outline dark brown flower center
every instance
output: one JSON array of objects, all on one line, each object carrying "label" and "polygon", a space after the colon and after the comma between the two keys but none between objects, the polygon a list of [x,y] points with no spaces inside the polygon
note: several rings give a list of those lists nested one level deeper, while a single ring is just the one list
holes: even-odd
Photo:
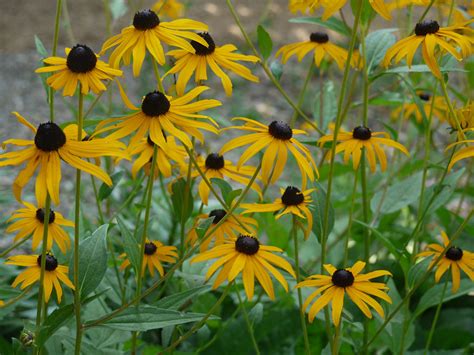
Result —
[{"label": "dark brown flower center", "polygon": [[67,66],[72,72],[79,73],[86,73],[92,70],[96,67],[97,59],[95,54],[88,46],[84,45],[77,44],[70,51],[67,57]]},{"label": "dark brown flower center", "polygon": [[352,285],[354,281],[354,277],[352,273],[350,271],[343,269],[337,269],[332,276],[332,280],[333,284],[339,287],[347,287]]},{"label": "dark brown flower center", "polygon": [[288,186],[284,192],[281,198],[282,202],[287,206],[294,206],[303,203],[305,198],[303,193],[297,188],[292,186]]},{"label": "dark brown flower center", "polygon": [[192,40],[190,43],[195,50],[196,55],[204,56],[212,54],[215,50],[215,45],[214,41],[210,35],[209,33],[205,32],[203,33],[198,33],[198,35],[204,39],[208,44],[208,47],[206,47],[200,43],[196,41]]},{"label": "dark brown flower center", "polygon": [[[40,222],[44,224],[45,216],[45,209],[43,208],[38,208],[36,212],[36,217]],[[54,222],[55,218],[55,214],[53,210],[51,209],[50,208],[49,219],[48,217],[49,223],[47,224],[50,224]]]},{"label": "dark brown flower center", "polygon": [[34,140],[36,147],[41,150],[47,152],[55,151],[62,147],[66,142],[66,137],[63,131],[59,126],[52,122],[48,122],[40,124],[37,130]]},{"label": "dark brown flower center", "polygon": [[255,238],[251,236],[247,235],[240,235],[236,241],[235,243],[235,247],[238,252],[243,253],[247,255],[253,255],[257,253],[259,249],[259,241]]},{"label": "dark brown flower center", "polygon": [[151,242],[147,242],[149,243],[145,243],[144,253],[147,255],[151,255],[155,254],[156,250],[157,250],[157,246],[153,243]]},{"label": "dark brown flower center", "polygon": [[359,126],[353,129],[353,137],[354,139],[363,140],[369,140],[371,137],[371,130],[368,128],[364,126]]},{"label": "dark brown flower center", "polygon": [[152,117],[163,115],[169,111],[170,107],[170,103],[166,96],[162,93],[158,91],[154,91],[147,94],[144,99],[142,103],[141,108],[142,112],[146,115]]},{"label": "dark brown flower center", "polygon": [[415,34],[418,36],[425,36],[428,34],[433,34],[437,32],[440,28],[440,27],[437,21],[432,20],[428,20],[416,24],[415,29]]},{"label": "dark brown flower center", "polygon": [[226,211],[222,209],[215,209],[217,210],[213,210],[209,213],[209,217],[214,217],[213,222],[211,223],[215,224],[219,223],[226,214]]},{"label": "dark brown flower center", "polygon": [[211,153],[206,157],[205,164],[206,168],[209,169],[219,170],[223,168],[225,164],[224,158],[223,156],[218,154],[219,153]]},{"label": "dark brown flower center", "polygon": [[446,252],[445,256],[450,260],[455,261],[461,260],[463,256],[463,252],[461,248],[455,247],[450,247]]},{"label": "dark brown flower center", "polygon": [[[45,269],[45,270],[49,271],[53,271],[57,268],[58,264],[57,260],[54,256],[50,254],[46,254]],[[42,255],[39,255],[37,259],[37,263],[39,267],[41,267]]]},{"label": "dark brown flower center", "polygon": [[417,96],[422,100],[425,101],[429,101],[431,97],[431,95],[427,93],[421,93]]},{"label": "dark brown flower center", "polygon": [[321,43],[327,43],[329,40],[329,38],[327,34],[322,32],[312,32],[310,36],[310,41],[323,44]]},{"label": "dark brown flower center", "polygon": [[273,136],[275,138],[282,140],[290,140],[292,137],[292,130],[290,126],[286,123],[282,121],[274,121],[268,126],[269,130],[269,134]]},{"label": "dark brown flower center", "polygon": [[148,10],[144,10],[136,12],[134,16],[133,22],[133,26],[138,30],[144,31],[147,30],[152,29],[159,25],[161,23],[160,22],[159,18],[155,12],[150,9],[146,9]]}]

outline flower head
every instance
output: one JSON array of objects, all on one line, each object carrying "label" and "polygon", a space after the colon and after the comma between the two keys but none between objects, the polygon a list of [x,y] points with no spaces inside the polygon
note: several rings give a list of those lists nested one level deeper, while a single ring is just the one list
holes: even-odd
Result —
[{"label": "flower head", "polygon": [[234,53],[237,49],[234,45],[228,44],[221,46],[216,45],[213,39],[208,32],[198,34],[207,42],[208,46],[204,46],[200,43],[195,41],[191,41],[194,51],[191,52],[185,49],[179,49],[168,52],[167,55],[173,56],[176,60],[174,66],[170,69],[166,75],[179,73],[176,85],[176,90],[179,95],[183,94],[187,84],[194,72],[195,83],[202,82],[208,80],[207,67],[217,76],[221,79],[222,86],[229,97],[232,93],[232,83],[229,77],[223,69],[230,71],[250,81],[255,82],[259,81],[258,77],[252,74],[250,70],[241,64],[236,62],[240,61],[256,63],[259,59],[256,56]]},{"label": "flower head", "polygon": [[[440,96],[433,96],[427,92],[419,92],[418,97],[421,101],[424,113],[426,117],[430,117],[430,113],[432,110],[432,116],[437,118],[441,122],[446,121],[447,111],[448,110],[444,97]],[[419,109],[418,105],[414,102],[406,103],[392,111],[392,118],[397,119],[403,110],[403,118],[408,119],[413,116],[419,124],[423,121],[423,116]]]},{"label": "flower head", "polygon": [[[470,279],[474,281],[474,254],[466,250],[464,250],[456,246],[450,246],[446,251],[442,258],[438,261],[434,267],[437,269],[435,273],[435,281],[439,282],[444,273],[451,267],[452,281],[452,293],[456,293],[460,285],[460,270],[463,270]],[[443,245],[433,243],[427,246],[428,250],[422,252],[417,255],[417,258],[426,257],[431,257],[433,258],[429,266],[431,269],[436,261],[450,243],[450,241],[447,235],[444,231],[441,231],[441,236],[443,241]]]},{"label": "flower head", "polygon": [[310,294],[303,304],[305,310],[318,295],[322,295],[310,306],[308,317],[311,323],[318,312],[330,302],[332,302],[332,319],[334,324],[338,326],[340,322],[344,301],[344,297],[346,293],[349,297],[368,318],[372,318],[372,314],[369,307],[373,308],[383,319],[384,311],[381,306],[372,296],[380,298],[392,304],[391,298],[384,291],[389,288],[383,283],[369,281],[374,278],[386,275],[391,275],[389,271],[381,270],[373,271],[366,274],[360,273],[367,263],[358,260],[353,267],[344,269],[336,269],[332,264],[325,264],[324,268],[331,275],[312,275],[302,282],[298,283],[296,287],[317,287],[317,290]]},{"label": "flower head", "polygon": [[72,48],[65,48],[66,58],[58,57],[51,57],[44,59],[44,63],[49,65],[38,69],[37,68],[36,73],[45,73],[56,72],[46,79],[46,83],[56,90],[63,88],[63,96],[70,96],[74,95],[78,83],[80,83],[81,93],[87,95],[91,89],[96,95],[101,91],[105,91],[106,87],[101,80],[112,80],[114,77],[123,75],[121,70],[111,68],[108,64],[102,61],[98,60],[98,56],[87,46],[78,44]]},{"label": "flower head", "polygon": [[[62,297],[62,290],[60,281],[73,290],[75,289],[74,286],[67,276],[68,272],[68,267],[59,264],[56,258],[50,253],[46,253],[45,270],[45,275],[43,283],[44,300],[48,304],[52,291],[54,285],[58,302],[60,304]],[[8,258],[5,264],[23,266],[29,267],[25,271],[21,272],[15,279],[12,286],[15,287],[21,284],[21,290],[40,280],[42,256],[40,255],[16,255]]]},{"label": "flower head", "polygon": [[[384,132],[373,132],[367,127],[363,126],[359,126],[354,129],[352,133],[345,131],[341,129],[336,137],[336,141],[340,141],[336,147],[335,154],[344,151],[344,162],[347,163],[351,155],[353,160],[353,168],[357,169],[359,165],[362,152],[362,149],[365,149],[366,155],[371,171],[375,173],[376,167],[376,156],[379,161],[381,166],[381,170],[385,172],[387,165],[387,159],[384,151],[380,145],[385,145],[393,147],[403,152],[404,154],[409,155],[408,151],[403,145],[388,138],[388,134]],[[333,134],[329,134],[319,139],[318,143],[322,145],[322,144],[333,141]],[[377,137],[379,136],[386,136],[384,137]]]},{"label": "flower head", "polygon": [[253,297],[255,276],[271,300],[275,298],[273,284],[269,274],[274,276],[288,292],[288,286],[287,282],[281,273],[274,267],[276,266],[286,271],[294,277],[296,277],[293,269],[289,263],[283,258],[272,253],[273,252],[283,252],[280,248],[262,245],[256,237],[250,235],[242,234],[237,239],[230,241],[226,241],[210,250],[202,253],[192,259],[191,263],[199,262],[211,259],[220,258],[210,266],[206,274],[206,280],[210,278],[221,266],[222,268],[214,281],[213,288],[215,289],[226,280],[232,282],[241,272],[246,295],[249,300]]}]

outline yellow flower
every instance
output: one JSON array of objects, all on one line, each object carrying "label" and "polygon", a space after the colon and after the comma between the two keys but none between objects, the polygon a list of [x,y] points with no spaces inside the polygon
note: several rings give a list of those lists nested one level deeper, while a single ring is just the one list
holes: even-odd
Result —
[{"label": "yellow flower", "polygon": [[[435,273],[435,281],[439,282],[444,273],[451,267],[452,281],[452,293],[456,293],[460,285],[460,270],[464,271],[473,282],[474,278],[474,254],[455,246],[452,246],[447,249],[445,253],[435,266],[437,269]],[[441,231],[441,235],[443,242],[443,246],[438,244],[430,244],[427,246],[428,250],[417,254],[417,258],[426,257],[428,256],[433,258],[429,266],[430,269],[436,260],[443,252],[450,242],[447,234],[443,231]]]},{"label": "yellow flower", "polygon": [[[177,248],[174,246],[166,246],[162,243],[158,241],[152,240],[147,239],[145,244],[143,261],[142,266],[142,278],[144,275],[147,266],[152,278],[155,274],[155,268],[159,273],[162,278],[164,275],[164,269],[161,262],[175,263],[177,257],[178,259]],[[131,265],[130,259],[125,259],[120,267],[121,271]],[[120,256],[125,258],[125,253]]]},{"label": "yellow flower", "polygon": [[364,314],[367,318],[372,318],[372,314],[369,306],[375,310],[383,319],[384,311],[381,305],[371,296],[375,296],[384,300],[391,304],[392,300],[384,291],[389,289],[385,283],[373,282],[369,280],[386,275],[392,276],[390,272],[385,270],[379,270],[363,274],[360,273],[367,263],[358,260],[352,268],[340,269],[336,269],[332,264],[324,264],[324,268],[331,275],[312,275],[305,280],[297,284],[296,288],[303,287],[317,287],[317,290],[310,294],[301,308],[306,309],[313,300],[319,295],[321,295],[313,304],[309,310],[308,318],[311,323],[314,319],[316,314],[330,302],[332,302],[332,319],[334,324],[338,326],[340,322],[344,299],[346,293],[350,298]]},{"label": "yellow flower", "polygon": [[430,4],[431,0],[395,0],[392,2],[387,4],[387,7],[389,11],[391,11],[397,9],[405,8],[409,6],[427,6]]},{"label": "yellow flower", "polygon": [[133,23],[134,24],[123,29],[120,34],[113,36],[104,43],[101,52],[102,53],[113,47],[116,47],[110,55],[110,62],[113,67],[118,68],[123,59],[124,65],[129,65],[133,56],[133,76],[139,76],[147,50],[156,61],[161,65],[165,65],[165,55],[161,41],[169,45],[185,49],[194,53],[194,49],[186,39],[196,41],[207,47],[207,42],[191,30],[206,31],[208,27],[203,23],[188,19],[180,19],[168,22],[162,22],[154,11],[149,9],[137,12],[134,16]]},{"label": "yellow flower", "polygon": [[[472,31],[470,28],[466,27],[469,22],[463,24],[440,28],[438,22],[430,20],[417,23],[415,29],[415,34],[401,40],[388,49],[382,64],[387,68],[394,57],[397,64],[402,58],[406,57],[408,67],[411,67],[414,55],[419,46],[422,45],[422,56],[426,64],[437,78],[441,78],[441,73],[435,57],[435,50],[438,45],[441,51],[449,52],[453,56],[459,61],[471,54],[473,39],[462,35],[456,32],[464,30],[467,31]],[[460,52],[456,51],[456,47],[460,47]]]},{"label": "yellow flower", "polygon": [[[158,146],[157,159],[156,158],[155,176],[160,173],[165,177],[170,177],[172,174],[172,167],[173,169],[172,161],[176,162],[181,169],[185,168],[186,164],[185,160],[188,154],[182,146],[177,145],[174,136],[169,137],[166,137],[166,141],[163,147]],[[131,172],[134,179],[139,170],[145,167],[145,172],[149,174],[154,149],[154,145],[149,136],[147,138],[143,138],[135,144],[129,146],[127,150],[132,155],[140,154],[138,158],[133,163]]]},{"label": "yellow flower", "polygon": [[320,32],[315,32],[310,35],[310,40],[286,45],[282,47],[277,51],[276,56],[282,55],[282,61],[284,65],[290,57],[297,54],[298,61],[301,61],[305,55],[313,50],[314,62],[318,68],[321,64],[322,60],[325,56],[334,59],[340,69],[343,69],[346,61],[347,61],[348,52],[344,49],[330,42],[329,41],[329,37],[326,33]]},{"label": "yellow flower", "polygon": [[302,182],[303,190],[306,186],[307,178],[314,182],[315,174],[319,175],[316,165],[308,148],[303,145],[292,136],[307,133],[297,129],[292,129],[287,123],[280,121],[272,121],[270,125],[266,126],[254,120],[242,117],[237,117],[233,120],[240,120],[246,122],[243,126],[232,126],[224,129],[233,129],[253,132],[253,133],[232,139],[221,148],[220,154],[223,154],[233,149],[249,144],[251,144],[240,157],[236,169],[240,169],[242,165],[260,151],[265,149],[262,160],[262,179],[266,184],[275,182],[281,175],[287,161],[288,151],[293,155],[296,161],[302,175]]},{"label": "yellow flower", "polygon": [[[61,302],[63,292],[61,286],[60,281],[73,290],[76,288],[74,286],[67,276],[68,272],[68,266],[59,265],[57,259],[52,254],[48,253],[46,257],[44,279],[43,283],[44,299],[45,303],[48,303],[54,286],[56,293],[58,303]],[[17,255],[9,257],[5,264],[23,266],[29,267],[17,276],[13,282],[12,287],[15,287],[21,284],[21,290],[40,280],[42,255]]]},{"label": "yellow flower", "polygon": [[[362,149],[365,149],[366,155],[371,171],[375,173],[376,167],[376,156],[380,163],[382,171],[385,171],[387,166],[387,159],[384,151],[380,145],[385,145],[393,147],[401,151],[408,156],[409,154],[406,148],[399,143],[388,138],[388,134],[384,132],[373,132],[368,128],[363,126],[359,126],[354,129],[352,133],[345,131],[341,129],[338,134],[336,140],[342,142],[337,144],[335,152],[336,154],[344,150],[344,162],[347,163],[351,155],[353,160],[353,167],[355,171],[358,168],[362,152]],[[333,133],[320,138],[318,142],[321,145],[327,142],[333,142]],[[384,138],[376,136],[385,136]]]},{"label": "yellow flower", "polygon": [[117,129],[107,137],[113,139],[119,139],[136,132],[130,141],[130,145],[134,145],[148,134],[152,142],[164,148],[166,147],[166,138],[165,134],[173,136],[188,147],[192,146],[191,139],[187,136],[189,134],[197,138],[200,142],[204,142],[204,135],[197,129],[202,129],[218,134],[218,129],[210,124],[195,120],[196,118],[209,120],[217,127],[217,123],[210,117],[205,115],[197,114],[197,112],[222,105],[218,100],[211,99],[207,99],[190,102],[204,92],[210,88],[202,86],[193,89],[184,95],[179,97],[172,97],[158,91],[154,91],[147,94],[142,101],[141,108],[135,107],[126,96],[121,87],[119,86],[124,101],[127,107],[135,112],[128,116],[108,119],[101,122],[98,126],[95,134],[99,134],[113,129]]},{"label": "yellow flower", "polygon": [[158,14],[163,14],[167,17],[172,19],[176,19],[182,16],[184,12],[184,4],[180,3],[180,1],[176,0],[158,0],[153,6],[151,10]]},{"label": "yellow flower", "polygon": [[275,299],[274,289],[270,274],[274,276],[288,292],[288,286],[287,282],[281,273],[274,267],[276,266],[286,271],[294,277],[296,277],[293,269],[289,263],[281,257],[271,252],[282,252],[281,248],[261,245],[257,238],[249,235],[241,235],[234,241],[228,241],[196,256],[191,261],[191,263],[200,262],[216,258],[220,258],[209,267],[206,276],[206,281],[222,266],[223,266],[216,278],[213,285],[214,290],[227,279],[231,283],[241,272],[245,291],[249,300],[253,298],[255,276],[271,300]]},{"label": "yellow flower", "polygon": [[[205,160],[200,156],[198,157],[197,162],[199,167],[209,181],[213,178],[223,179],[226,177],[247,186],[250,182],[250,178],[255,172],[255,168],[251,166],[243,166],[237,167],[233,165],[231,161],[225,160],[223,156],[217,153],[212,153],[207,156]],[[208,201],[210,190],[204,179],[201,179],[198,186],[199,195],[204,205],[208,205]],[[254,181],[250,187],[261,196],[261,190],[259,185]],[[199,178],[200,174],[195,168],[190,176],[194,178]]]},{"label": "yellow flower", "polygon": [[[455,163],[463,159],[465,159],[470,157],[474,157],[474,140],[472,139],[468,139],[466,140],[462,140],[451,144],[445,149],[447,150],[451,149],[455,146],[461,144],[467,144],[467,146],[462,148],[455,153],[452,158],[450,164],[449,162],[448,170],[452,170],[451,169]],[[470,129],[470,130],[474,130],[474,129]]]},{"label": "yellow flower", "polygon": [[[32,204],[27,202],[23,202],[25,208],[21,208],[14,212],[10,218],[6,221],[17,220],[7,227],[6,232],[9,233],[18,231],[18,233],[14,239],[15,242],[19,240],[33,235],[32,240],[32,247],[35,251],[42,241],[45,216],[45,209],[42,207],[37,207]],[[47,242],[47,250],[51,250],[54,240],[63,254],[70,248],[70,240],[68,235],[61,226],[75,227],[72,221],[66,219],[58,212],[50,209]]]},{"label": "yellow flower", "polygon": [[[225,240],[233,240],[237,239],[239,234],[244,234],[248,231],[252,233],[256,232],[255,228],[258,224],[256,220],[252,218],[239,215],[231,214],[215,231],[215,232],[200,243],[200,251],[203,252],[208,249],[212,241],[214,241],[213,246],[222,245]],[[213,217],[212,223],[214,226],[220,222],[226,215],[226,211],[222,209],[211,210],[210,214],[202,214],[196,217],[196,220],[194,225],[187,235],[186,242],[192,246],[198,241],[198,236],[196,230],[196,228],[200,220]]]},{"label": "yellow flower", "polygon": [[[294,13],[298,11],[303,13],[309,10],[312,14],[317,8],[324,7],[324,12],[321,18],[325,21],[338,11],[346,4],[347,0],[289,0],[289,7],[290,11]],[[374,10],[375,11],[386,20],[391,20],[390,12],[387,6],[383,0],[369,0],[369,3]]]},{"label": "yellow flower", "polygon": [[110,186],[112,182],[108,174],[99,167],[80,158],[93,158],[103,156],[120,156],[127,158],[123,151],[125,147],[122,143],[111,139],[95,139],[91,141],[77,141],[77,130],[75,125],[69,125],[63,130],[56,124],[52,122],[41,123],[37,129],[18,113],[14,112],[19,122],[31,130],[35,135],[34,140],[18,139],[7,139],[2,145],[11,144],[26,148],[21,150],[0,154],[0,166],[19,165],[26,162],[26,167],[19,173],[14,182],[13,189],[16,199],[21,202],[21,191],[31,178],[36,170],[38,170],[35,187],[36,199],[39,203],[45,203],[47,191],[55,204],[60,204],[59,187],[61,179],[61,160],[76,168],[95,176]]},{"label": "yellow flower", "polygon": [[[442,122],[446,120],[447,111],[448,109],[446,105],[444,97],[440,96],[436,96],[433,98],[431,94],[424,92],[420,92],[418,96],[422,102],[424,112],[427,118],[429,117],[432,109],[432,116],[438,118],[438,120]],[[403,118],[407,120],[413,115],[418,123],[420,123],[423,121],[423,116],[419,110],[418,105],[414,102],[409,102],[411,103],[406,103],[392,111],[392,118],[396,119],[400,117],[400,113],[403,111]]]},{"label": "yellow flower", "polygon": [[194,72],[195,82],[197,83],[208,80],[207,67],[211,69],[214,74],[220,78],[225,91],[229,97],[232,93],[232,83],[228,75],[221,68],[228,70],[250,81],[259,82],[259,78],[252,74],[250,70],[236,61],[243,61],[255,63],[259,60],[256,56],[234,53],[237,49],[234,45],[228,44],[221,46],[216,46],[210,34],[206,32],[197,34],[209,45],[204,46],[200,43],[193,40],[190,44],[195,49],[191,52],[185,49],[179,49],[168,52],[167,55],[173,56],[176,60],[175,64],[165,75],[178,73],[178,77],[176,85],[176,90],[179,95],[183,94],[187,84]]},{"label": "yellow flower", "polygon": [[[458,118],[460,126],[462,130],[470,130],[474,129],[474,102],[469,102],[463,107],[455,110],[456,117]],[[449,116],[448,120],[453,130],[457,130],[457,126],[455,121],[453,117]]]},{"label": "yellow flower", "polygon": [[277,198],[273,203],[265,204],[243,204],[240,206],[246,210],[242,213],[244,214],[248,213],[273,212],[282,211],[275,217],[277,219],[284,215],[289,213],[308,220],[308,224],[304,234],[307,239],[312,228],[313,220],[311,211],[308,208],[312,202],[310,194],[316,189],[310,189],[302,192],[297,188],[289,185],[285,190],[281,189],[280,191],[282,195],[281,198]]},{"label": "yellow flower", "polygon": [[63,96],[71,96],[75,94],[78,82],[80,83],[81,93],[87,95],[91,89],[96,95],[101,91],[105,91],[106,87],[101,80],[112,80],[116,76],[121,76],[123,71],[111,68],[108,64],[98,59],[98,56],[87,46],[78,44],[71,49],[67,47],[65,50],[66,58],[58,57],[50,57],[43,60],[48,66],[36,69],[35,73],[42,73],[57,72],[46,79],[47,84],[56,90],[63,88]]}]

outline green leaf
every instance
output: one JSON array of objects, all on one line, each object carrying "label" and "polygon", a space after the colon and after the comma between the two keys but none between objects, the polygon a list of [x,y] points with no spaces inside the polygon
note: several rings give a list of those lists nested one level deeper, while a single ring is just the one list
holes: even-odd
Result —
[{"label": "green leaf", "polygon": [[[328,126],[329,122],[331,122],[336,118],[337,112],[337,101],[333,98],[337,97],[335,90],[334,82],[330,80],[324,82],[323,86],[322,91],[318,90],[315,96],[313,107],[313,116],[316,121],[320,122],[320,117],[322,114],[322,120],[323,124],[321,128],[324,132]],[[322,113],[321,110],[321,100],[322,102]]]},{"label": "green leaf", "polygon": [[270,69],[274,77],[279,81],[283,73],[283,66],[280,61],[276,60],[274,61],[272,61],[270,65]]},{"label": "green leaf", "polygon": [[[78,277],[79,283],[79,290],[82,299],[87,296],[87,295],[95,290],[102,280],[107,270],[107,252],[106,241],[108,224],[104,224],[97,229],[91,236],[83,240],[79,245],[79,273]],[[71,279],[73,278],[74,272],[73,261],[69,264],[71,265],[69,273]]]},{"label": "green leaf", "polygon": [[337,32],[347,37],[351,37],[351,31],[352,31],[349,27],[344,24],[344,22],[334,17],[329,18],[327,21],[323,21],[320,17],[300,17],[296,18],[289,19],[289,22],[294,23],[301,23],[316,24]]},{"label": "green leaf", "polygon": [[181,292],[165,297],[156,302],[155,305],[158,308],[166,309],[177,310],[185,303],[195,297],[201,294],[210,290],[212,286],[206,285],[202,285],[197,287]]},{"label": "green leaf", "polygon": [[35,46],[36,48],[37,53],[42,57],[40,58],[45,58],[49,56],[49,55],[43,43],[40,38],[36,35],[34,35]]},{"label": "green leaf", "polygon": [[[128,331],[147,331],[153,329],[159,329],[168,326],[200,321],[205,315],[200,313],[185,313],[172,310],[159,308],[150,306],[141,306],[126,309],[126,310],[113,318],[100,325],[109,328]],[[219,319],[218,317],[212,316],[208,318],[211,320]]]},{"label": "green leaf", "polygon": [[119,171],[110,176],[112,181],[112,186],[109,186],[103,182],[99,189],[98,193],[98,197],[99,201],[102,201],[109,197],[114,189],[118,184],[122,178],[124,173],[123,171]]},{"label": "green leaf", "polygon": [[[409,73],[413,73],[418,72],[422,73],[431,72],[431,71],[428,66],[423,64],[418,64],[420,65],[412,65],[410,69],[408,66],[403,66],[397,67],[390,69],[387,70],[380,74],[388,74]],[[465,72],[467,71],[462,69],[456,68],[449,68],[443,67],[439,69],[442,72]]]},{"label": "green leaf", "polygon": [[[326,203],[327,195],[321,184],[315,181],[314,186],[317,189],[311,194],[313,202],[312,204],[313,222],[313,231],[318,239],[319,242],[321,242],[321,236],[324,231],[324,223]],[[331,232],[334,226],[335,221],[334,214],[334,209],[331,203],[329,206],[328,224],[327,235]]]},{"label": "green leaf", "polygon": [[418,200],[421,192],[422,172],[420,172],[401,181],[395,183],[389,187],[385,193],[381,190],[376,193],[373,197],[370,204],[372,212],[376,212],[381,201],[382,201],[382,205],[380,207],[380,213],[386,214],[395,212]]},{"label": "green leaf", "polygon": [[182,220],[187,221],[191,215],[193,211],[194,205],[194,201],[192,193],[192,186],[186,187],[186,180],[182,178],[178,178],[172,185],[172,193],[171,198],[174,210],[174,215],[178,220]]},{"label": "green leaf", "polygon": [[452,196],[456,188],[457,183],[460,178],[463,174],[466,168],[462,168],[450,174],[446,177],[441,187],[438,187],[438,185],[433,185],[428,187],[425,192],[422,207],[423,211],[425,209],[428,203],[432,198],[434,193],[436,195],[433,201],[429,207],[428,214],[430,214],[436,211],[441,207],[448,203]]},{"label": "green leaf", "polygon": [[200,240],[204,237],[207,231],[212,224],[214,220],[214,217],[210,217],[212,218],[207,218],[203,220],[201,220],[199,225],[196,228],[196,232]]},{"label": "green leaf", "polygon": [[235,198],[241,194],[242,190],[243,189],[233,190],[230,184],[224,180],[219,178],[211,178],[211,183],[214,184],[218,185],[221,191],[222,195],[223,198],[227,205],[230,206]]},{"label": "green leaf", "polygon": [[425,258],[411,267],[408,273],[407,280],[408,278],[408,286],[411,287],[422,277],[424,276],[428,268],[431,258]]},{"label": "green leaf", "polygon": [[378,66],[385,56],[386,51],[396,42],[396,38],[393,34],[394,29],[384,29],[369,33],[366,37],[366,52],[365,57],[367,65],[367,69],[369,73]]},{"label": "green leaf", "polygon": [[118,216],[117,219],[118,223],[123,239],[123,244],[125,252],[133,267],[137,276],[140,272],[140,251],[138,242],[133,235],[128,229],[123,220]]},{"label": "green leaf", "polygon": [[[438,305],[440,300],[440,296],[444,287],[444,282],[440,282],[442,283],[436,285],[423,294],[415,310],[414,315],[416,318],[420,315],[426,310],[431,307]],[[467,294],[474,291],[474,286],[473,282],[467,279],[462,279],[460,285],[459,290],[455,293],[451,293],[452,282],[448,282],[448,283],[445,295],[443,299],[443,303],[449,301]]]},{"label": "green leaf", "polygon": [[273,45],[272,40],[270,36],[266,30],[260,25],[259,24],[257,28],[258,44],[261,53],[264,60],[267,60],[270,55],[272,51]]}]

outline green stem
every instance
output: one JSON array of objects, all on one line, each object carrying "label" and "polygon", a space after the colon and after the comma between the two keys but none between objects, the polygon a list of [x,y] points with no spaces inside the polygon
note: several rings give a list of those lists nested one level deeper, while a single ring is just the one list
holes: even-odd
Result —
[{"label": "green stem", "polygon": [[159,73],[158,65],[155,59],[152,60],[152,61],[154,73],[157,81],[157,86],[160,92],[165,93],[165,89],[164,89],[161,77]]},{"label": "green stem", "polygon": [[[192,144],[191,149],[184,145],[184,146],[189,157],[189,160],[187,170],[186,181],[184,195],[184,200],[182,204],[181,218],[180,225],[180,256],[184,255],[185,245],[185,226],[187,219],[184,212],[189,202],[189,195],[191,188],[191,183],[192,181],[191,176],[192,170],[191,166],[194,159],[194,151],[195,137],[192,137]],[[212,192],[213,187],[209,184],[210,187]]]},{"label": "green stem", "polygon": [[345,242],[344,253],[343,265],[346,266],[348,262],[349,247],[349,243],[351,236],[351,230],[353,222],[353,215],[355,203],[356,193],[357,195],[358,177],[358,169],[357,169],[354,174],[354,180],[352,193],[351,198],[351,205],[349,213],[349,218],[346,236]]},{"label": "green stem", "polygon": [[339,353],[339,341],[341,329],[341,323],[335,327],[335,333],[333,341],[332,351],[332,355],[338,355]]},{"label": "green stem", "polygon": [[[298,300],[300,318],[301,326],[303,331],[303,335],[305,348],[305,354],[311,354],[308,334],[307,330],[305,310],[303,308],[303,302],[301,288],[297,288]],[[300,275],[299,252],[297,233],[297,228],[296,217],[294,214],[292,217],[293,224],[292,227],[292,235],[294,242],[295,263],[296,275],[296,281],[298,284],[301,280]]]},{"label": "green stem", "polygon": [[[76,324],[75,355],[80,355],[81,349],[82,334],[81,313],[81,300],[79,280],[79,250],[80,228],[80,211],[81,189],[81,170],[76,168],[75,208],[74,242],[74,255],[73,259],[74,267],[73,280],[75,288],[74,295],[74,305]],[[77,125],[78,129],[77,134],[77,141],[82,141],[83,119],[83,101],[82,86],[79,84],[78,110],[77,119]]]},{"label": "green stem", "polygon": [[[304,100],[305,94],[313,72],[314,66],[314,61],[311,57],[310,63],[303,86],[299,94],[297,101],[297,108],[301,108],[302,105]],[[290,121],[290,125],[291,127],[295,126],[295,124],[298,118],[299,114],[297,110],[294,110],[294,112],[292,116]],[[320,95],[322,95],[322,92],[320,92]]]},{"label": "green stem", "polygon": [[441,294],[439,303],[436,309],[435,315],[433,319],[431,327],[425,348],[424,354],[427,355],[429,350],[434,332],[440,313],[444,299],[445,294],[447,287],[448,281],[447,277]]},{"label": "green stem", "polygon": [[456,113],[452,105],[447,89],[445,81],[441,78],[439,81],[441,85],[442,90],[450,112],[455,122],[456,128],[458,132],[458,136],[460,140],[464,140],[466,139],[458,118]]},{"label": "green stem", "polygon": [[[57,0],[56,7],[55,25],[54,32],[52,50],[52,56],[56,56],[57,50],[57,46],[59,33],[60,17],[62,4],[62,0]],[[50,122],[54,122],[55,117],[54,112],[54,89],[50,86],[48,91],[49,95],[49,99],[50,117]]]},{"label": "green stem", "polygon": [[239,303],[239,305],[242,310],[247,328],[249,334],[255,351],[255,354],[260,355],[258,344],[256,340],[252,324],[251,323],[246,309],[239,291],[236,286],[235,288],[236,289],[236,293]]}]

